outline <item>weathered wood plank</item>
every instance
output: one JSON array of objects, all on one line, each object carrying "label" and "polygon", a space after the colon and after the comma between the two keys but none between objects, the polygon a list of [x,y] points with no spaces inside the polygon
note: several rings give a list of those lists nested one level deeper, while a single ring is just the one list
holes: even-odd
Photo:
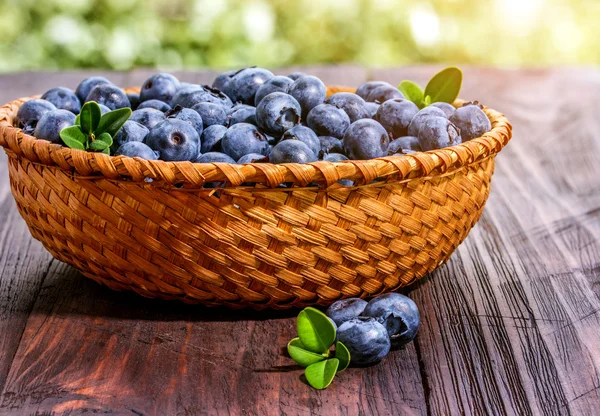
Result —
[{"label": "weathered wood plank", "polygon": [[[467,68],[464,98],[475,99],[506,112],[514,126],[514,139],[499,157],[491,195],[481,220],[445,268],[435,273],[430,281],[411,292],[425,306],[424,326],[417,340],[429,390],[429,408],[433,414],[478,414],[488,411],[494,414],[594,414],[599,403],[600,337],[598,274],[600,251],[597,240],[600,235],[600,174],[597,105],[592,98],[600,92],[600,74],[596,71],[533,71],[505,72]],[[416,75],[408,68],[397,73],[370,74],[374,78],[383,78],[393,82]]]}]

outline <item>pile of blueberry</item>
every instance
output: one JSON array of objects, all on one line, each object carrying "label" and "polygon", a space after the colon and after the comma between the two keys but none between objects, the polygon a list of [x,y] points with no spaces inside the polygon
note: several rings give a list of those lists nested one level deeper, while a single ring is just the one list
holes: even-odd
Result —
[{"label": "pile of blueberry", "polygon": [[127,106],[135,110],[114,138],[110,154],[170,161],[249,163],[269,162],[273,163],[359,160],[431,150],[455,145],[480,136],[491,129],[490,121],[477,103],[470,103],[457,109],[448,103],[436,102],[422,109],[406,98],[399,89],[385,82],[371,81],[360,85],[356,93],[338,92],[327,98],[325,84],[316,77],[302,73],[295,73],[288,76],[277,76],[265,69],[253,67],[220,74],[211,86],[186,83],[167,73],[155,74],[145,81],[139,94],[127,94],[104,77],[90,77],[81,82],[75,92],[63,87],[52,88],[39,99],[30,100],[21,106],[16,119],[18,127],[40,139],[62,144],[59,131],[74,124],[83,102],[98,102],[103,113]]},{"label": "pile of blueberry", "polygon": [[337,340],[342,342],[347,348],[350,354],[352,364],[356,366],[366,366],[375,364],[381,361],[392,348],[396,349],[404,346],[415,338],[420,324],[420,316],[417,306],[409,297],[396,293],[388,293],[375,298],[368,302],[358,298],[351,298],[338,301],[334,303],[327,309],[326,314],[334,323],[337,327]]}]

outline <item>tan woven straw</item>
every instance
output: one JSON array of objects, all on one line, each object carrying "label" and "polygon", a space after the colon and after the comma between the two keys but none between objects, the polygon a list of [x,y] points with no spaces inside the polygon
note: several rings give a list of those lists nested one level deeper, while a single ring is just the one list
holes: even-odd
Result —
[{"label": "tan woven straw", "polygon": [[[511,125],[502,114],[484,107],[494,129],[482,137],[447,149],[363,161],[321,162],[306,164],[232,164],[153,161],[74,150],[26,135],[12,124],[19,107],[27,98],[10,102],[0,109],[0,142],[9,157],[10,186],[19,210],[31,232],[56,258],[70,264],[88,277],[117,290],[132,290],[144,296],[234,307],[281,308],[319,304],[324,306],[343,297],[368,297],[403,287],[426,275],[445,261],[462,241],[479,218],[489,193],[495,156],[511,138]],[[338,184],[339,179],[350,179],[357,185],[349,189]],[[221,182],[219,189],[202,188],[207,182]],[[328,94],[353,89],[329,87]],[[277,188],[282,183],[294,183],[294,188]]]}]

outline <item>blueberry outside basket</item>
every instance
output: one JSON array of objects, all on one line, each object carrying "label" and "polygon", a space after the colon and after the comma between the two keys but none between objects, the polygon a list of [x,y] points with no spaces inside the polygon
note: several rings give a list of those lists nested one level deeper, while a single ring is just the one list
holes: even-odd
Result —
[{"label": "blueberry outside basket", "polygon": [[[511,138],[511,124],[502,114],[484,107],[494,129],[482,137],[447,149],[364,161],[318,162],[307,164],[258,164],[246,165],[153,161],[74,150],[29,136],[12,126],[19,107],[28,97],[8,103],[0,109],[0,144],[7,152],[11,189],[19,210],[31,233],[56,258],[73,266],[84,275],[115,290],[132,290],[143,296],[210,305],[280,309],[295,306],[326,305],[344,297],[370,297],[413,283],[441,265],[465,238],[479,218],[489,194],[495,156]],[[338,184],[339,179],[351,179],[356,185],[348,189]],[[354,89],[329,86],[327,94]],[[220,188],[202,187],[207,182],[220,182]],[[282,183],[294,183],[292,188],[277,187]]]}]

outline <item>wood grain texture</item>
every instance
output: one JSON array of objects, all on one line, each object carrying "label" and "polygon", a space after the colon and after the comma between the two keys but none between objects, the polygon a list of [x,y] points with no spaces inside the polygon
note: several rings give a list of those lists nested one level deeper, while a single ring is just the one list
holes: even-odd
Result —
[{"label": "wood grain texture", "polygon": [[[137,415],[170,414],[275,414],[298,415],[420,414],[595,415],[600,404],[600,127],[599,113],[600,71],[577,69],[517,71],[466,68],[463,98],[479,100],[506,113],[514,126],[514,139],[498,158],[491,192],[482,218],[446,265],[410,291],[422,312],[422,326],[416,342],[405,350],[391,353],[381,365],[365,370],[351,369],[339,375],[329,389],[320,392],[308,388],[281,350],[294,333],[294,312],[236,312],[148,300],[129,294],[112,292],[85,279],[66,265],[53,261],[32,242],[4,186],[0,191],[7,198],[0,213],[8,218],[0,224],[0,265],[5,264],[0,279],[0,346],[13,345],[13,354],[0,353],[0,414],[80,414],[87,411]],[[367,78],[396,82],[407,77],[424,83],[438,67],[417,67],[367,71],[357,67],[307,68],[328,83],[355,85]],[[12,85],[9,96],[0,89],[3,101],[38,92],[57,84],[73,87],[82,74],[51,75],[47,85],[31,74],[0,76],[0,85]],[[122,76],[123,85],[138,85],[150,72],[136,71]],[[207,83],[215,73],[179,74],[182,79]],[[7,381],[1,385],[3,367]],[[5,157],[0,170],[6,172]]]}]

